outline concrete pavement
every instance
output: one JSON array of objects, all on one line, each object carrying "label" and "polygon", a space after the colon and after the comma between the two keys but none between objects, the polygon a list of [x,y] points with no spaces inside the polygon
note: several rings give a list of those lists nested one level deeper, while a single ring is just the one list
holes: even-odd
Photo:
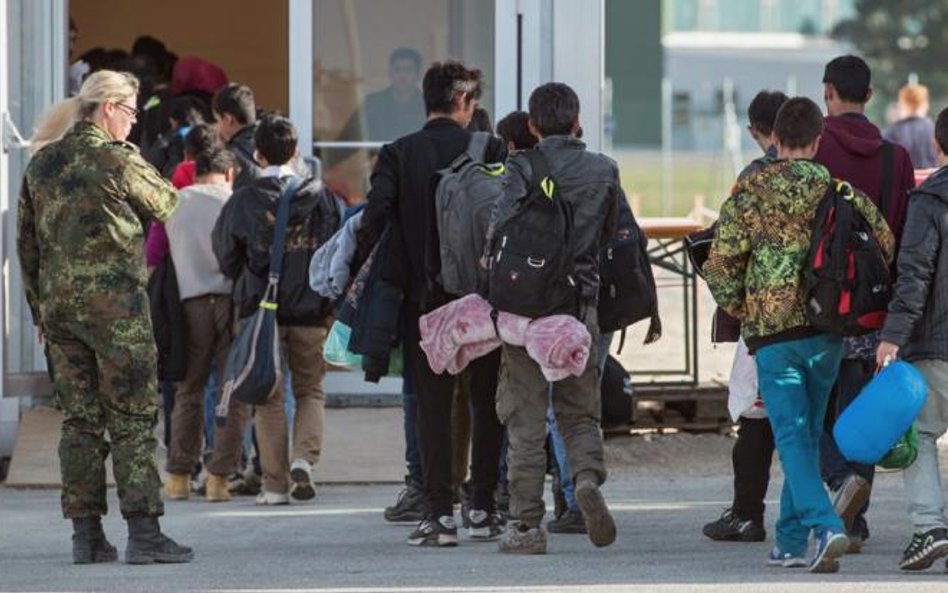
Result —
[{"label": "concrete pavement", "polygon": [[[412,526],[384,524],[380,510],[392,501],[397,488],[390,485],[320,486],[316,505],[258,508],[248,497],[215,506],[198,501],[168,503],[163,525],[167,533],[196,549],[196,561],[188,565],[132,567],[123,564],[80,566],[70,564],[70,525],[60,517],[57,490],[0,490],[0,591],[177,591],[302,592],[517,591],[617,592],[621,591],[780,592],[826,591],[864,593],[898,591],[923,593],[948,590],[944,562],[921,574],[901,574],[896,565],[909,536],[899,475],[881,475],[869,519],[872,535],[863,554],[844,558],[841,574],[813,576],[802,571],[766,567],[765,558],[773,539],[761,544],[714,543],[700,536],[701,524],[715,517],[730,500],[730,476],[664,476],[638,477],[623,475],[611,480],[604,489],[619,523],[619,540],[609,548],[595,550],[584,536],[551,535],[548,556],[514,557],[498,555],[495,543],[473,543],[465,538],[457,549],[415,549],[403,543]],[[115,510],[106,520],[106,530],[121,552],[125,544],[124,525]],[[772,529],[775,503],[768,507],[768,529]],[[780,483],[771,484],[770,498],[776,497]]]}]

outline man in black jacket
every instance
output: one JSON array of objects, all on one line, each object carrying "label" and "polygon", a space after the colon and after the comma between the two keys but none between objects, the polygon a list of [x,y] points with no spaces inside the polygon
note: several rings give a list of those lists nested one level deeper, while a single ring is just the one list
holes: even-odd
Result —
[{"label": "man in black jacket", "polygon": [[909,512],[915,532],[899,566],[906,571],[928,569],[936,559],[948,555],[948,522],[939,469],[937,441],[948,430],[948,259],[944,255],[948,232],[948,108],[940,113],[935,128],[935,136],[939,169],[911,194],[898,259],[898,277],[877,353],[877,364],[881,365],[899,355],[913,363],[923,375],[929,388],[927,400],[918,419],[918,458],[903,474]]},{"label": "man in black jacket", "polygon": [[[282,351],[290,371],[292,389],[296,404],[292,449],[292,465],[289,461],[287,426],[282,386],[265,404],[257,407],[255,416],[263,474],[263,487],[257,499],[257,505],[287,504],[290,498],[310,501],[315,495],[311,473],[321,454],[325,397],[323,386],[325,367],[322,350],[327,331],[325,326],[330,309],[329,303],[310,289],[307,281],[310,260],[317,249],[337,231],[341,221],[341,210],[334,197],[318,178],[306,179],[292,197],[278,297],[277,319]],[[224,275],[234,280],[233,300],[240,318],[246,318],[257,310],[267,285],[276,214],[280,195],[294,172],[288,164],[297,152],[297,134],[291,122],[284,117],[270,116],[259,122],[255,135],[257,158],[264,165],[259,177],[249,185],[235,192],[221,212],[213,232],[213,249]],[[230,475],[236,468],[213,460],[208,470],[215,475]]]},{"label": "man in black jacket", "polygon": [[235,191],[250,184],[253,180],[260,176],[261,169],[254,157],[255,149],[256,111],[255,99],[252,90],[246,85],[231,83],[219,90],[213,97],[212,108],[217,126],[218,134],[227,149],[234,153],[240,165],[240,171],[234,182]]},{"label": "man in black jacket", "polygon": [[[541,151],[549,166],[553,199],[565,201],[572,216],[570,247],[580,304],[578,315],[592,336],[592,346],[584,373],[579,377],[570,376],[549,386],[539,367],[524,348],[503,344],[501,378],[497,394],[497,411],[509,433],[508,476],[512,516],[519,519],[498,542],[501,553],[546,554],[546,534],[541,524],[545,511],[542,495],[545,476],[546,411],[551,402],[564,437],[577,503],[583,515],[588,535],[596,547],[611,545],[616,538],[616,526],[598,487],[607,479],[599,423],[601,415],[597,344],[599,336],[597,313],[600,251],[613,236],[621,187],[616,163],[607,157],[586,150],[586,145],[576,137],[579,130],[579,99],[574,90],[562,83],[548,83],[534,90],[529,100],[530,130],[540,140],[535,149]],[[524,204],[533,175],[530,159],[524,151],[509,159],[506,191],[492,213],[487,245],[504,220]]]},{"label": "man in black jacket", "polygon": [[[402,341],[406,363],[418,398],[418,428],[428,515],[407,540],[412,545],[457,546],[457,528],[454,520],[451,481],[451,411],[455,378],[445,373],[437,375],[431,370],[419,345],[419,316],[451,300],[436,281],[440,266],[434,196],[437,183],[436,173],[449,165],[467,148],[471,135],[466,129],[481,93],[481,72],[456,62],[433,64],[424,75],[423,88],[427,121],[421,130],[382,147],[373,173],[362,225],[375,236],[380,236],[387,225],[392,223],[397,234],[390,243],[394,252],[388,256],[403,259],[405,300]],[[500,529],[493,496],[496,485],[502,431],[494,407],[499,359],[488,356],[473,362],[470,366],[473,446],[471,467],[473,490],[470,535],[475,538],[494,538]],[[492,139],[485,154],[488,162],[502,162],[506,154],[499,139]]]}]

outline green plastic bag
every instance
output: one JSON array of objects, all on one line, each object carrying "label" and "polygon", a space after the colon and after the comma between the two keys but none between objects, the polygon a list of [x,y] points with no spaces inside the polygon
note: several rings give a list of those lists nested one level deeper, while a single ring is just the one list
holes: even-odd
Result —
[{"label": "green plastic bag", "polygon": [[892,470],[903,470],[911,466],[917,458],[918,438],[918,432],[916,424],[913,423],[909,430],[896,442],[890,450],[877,464],[881,468]]},{"label": "green plastic bag", "polygon": [[[329,331],[324,345],[323,356],[325,361],[332,365],[352,370],[362,370],[362,356],[347,350],[352,331],[350,327],[339,320],[335,320]],[[401,376],[403,364],[401,347],[392,350],[387,375],[392,376]]]}]

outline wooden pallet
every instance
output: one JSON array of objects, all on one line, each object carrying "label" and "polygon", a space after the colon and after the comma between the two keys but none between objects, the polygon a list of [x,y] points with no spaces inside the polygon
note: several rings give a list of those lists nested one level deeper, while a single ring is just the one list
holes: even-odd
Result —
[{"label": "wooden pallet", "polygon": [[604,428],[606,437],[624,435],[639,430],[654,430],[659,432],[670,429],[692,432],[726,432],[731,430],[733,426],[727,407],[727,387],[715,384],[696,387],[665,387],[635,386],[633,398],[633,421],[628,425]]}]

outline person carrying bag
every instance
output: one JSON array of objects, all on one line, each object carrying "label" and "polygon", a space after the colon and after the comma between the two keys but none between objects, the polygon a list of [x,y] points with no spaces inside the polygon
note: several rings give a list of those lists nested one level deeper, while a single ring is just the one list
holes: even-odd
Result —
[{"label": "person carrying bag", "polygon": [[287,225],[290,213],[290,204],[302,181],[299,177],[291,177],[280,196],[274,233],[274,239],[271,251],[268,284],[258,310],[242,322],[229,353],[226,366],[222,396],[216,410],[218,420],[226,418],[231,396],[249,405],[260,405],[266,401],[283,381],[283,369],[276,315],[278,306],[277,296],[282,267]]}]

